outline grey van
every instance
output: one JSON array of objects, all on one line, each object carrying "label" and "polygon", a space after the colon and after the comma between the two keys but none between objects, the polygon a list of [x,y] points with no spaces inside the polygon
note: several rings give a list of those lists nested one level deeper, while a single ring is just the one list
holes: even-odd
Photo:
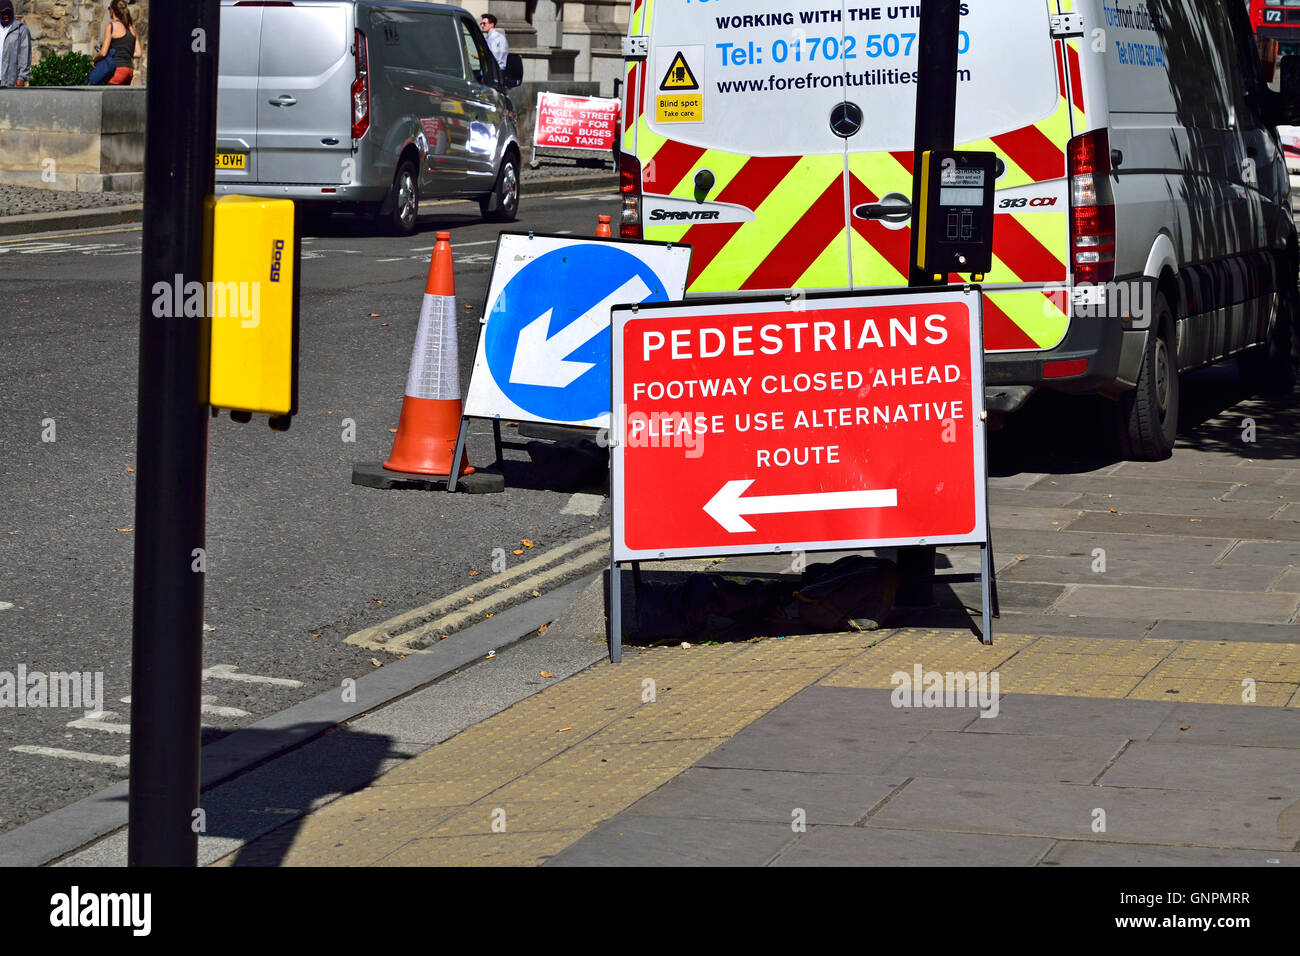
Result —
[{"label": "grey van", "polygon": [[372,216],[400,235],[414,232],[421,200],[453,198],[477,199],[485,219],[512,221],[518,208],[520,156],[515,110],[505,90],[520,83],[521,62],[513,55],[506,70],[500,70],[472,16],[461,8],[412,0],[222,0],[220,41],[216,192],[293,199],[304,212],[347,211]]}]

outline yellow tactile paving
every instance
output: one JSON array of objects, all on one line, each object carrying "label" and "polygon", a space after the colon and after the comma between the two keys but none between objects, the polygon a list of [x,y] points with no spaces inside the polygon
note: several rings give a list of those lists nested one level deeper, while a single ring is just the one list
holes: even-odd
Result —
[{"label": "yellow tactile paving", "polygon": [[1296,684],[1265,683],[1257,681],[1254,687],[1254,701],[1242,697],[1246,690],[1240,680],[1209,679],[1196,677],[1169,677],[1157,672],[1140,683],[1129,696],[1135,699],[1190,701],[1201,703],[1236,704],[1253,704],[1257,706],[1284,707],[1296,691]]},{"label": "yellow tactile paving", "polygon": [[529,832],[511,832],[415,840],[381,861],[381,866],[536,866],[585,835],[590,828]]},{"label": "yellow tactile paving", "polygon": [[[891,689],[896,672],[998,672],[1000,692],[1265,706],[1300,706],[1300,644],[1150,641],[998,635],[990,648],[965,631],[905,630],[767,640],[733,645],[631,649],[622,665],[602,663],[554,685],[415,757],[357,793],[240,850],[238,862],[271,865],[537,865],[681,772],[768,711],[811,685]],[[1255,680],[1254,704],[1242,700],[1243,678]]]}]

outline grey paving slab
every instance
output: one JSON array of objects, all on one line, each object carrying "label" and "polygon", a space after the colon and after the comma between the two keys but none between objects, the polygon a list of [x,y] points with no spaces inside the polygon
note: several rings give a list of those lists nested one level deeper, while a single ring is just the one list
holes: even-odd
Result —
[{"label": "grey paving slab", "polygon": [[1155,741],[1134,741],[1104,773],[1098,783],[1102,786],[1214,791],[1232,794],[1256,793],[1275,801],[1279,813],[1300,797],[1300,763],[1294,749],[1217,745],[1189,747],[1182,743]]},{"label": "grey paving slab", "polygon": [[1081,498],[1081,494],[1073,491],[1026,489],[989,486],[989,500],[991,505],[1003,507],[1026,508],[1046,508],[1050,509],[1066,507]]},{"label": "grey paving slab", "polygon": [[546,866],[762,866],[797,836],[790,824],[784,824],[652,817],[621,814],[602,824],[589,834],[547,861]]},{"label": "grey paving slab", "polygon": [[1197,499],[1222,495],[1233,489],[1238,482],[1248,480],[1244,477],[1227,480],[1198,480],[1194,478],[1166,478],[1116,475],[1102,478],[1091,476],[1051,476],[1035,484],[1034,488],[1041,491],[1054,490],[1090,493],[1128,494],[1142,496],[1169,497],[1189,497]]},{"label": "grey paving slab", "polygon": [[1039,530],[1051,531],[1065,527],[1082,515],[1080,510],[1021,507],[991,505],[990,514],[994,529]]},{"label": "grey paving slab", "polygon": [[1115,757],[1130,741],[1126,733],[1105,736],[993,733],[985,733],[980,725],[992,726],[1000,717],[983,718],[963,731],[933,731],[890,766],[890,772],[893,776],[982,780],[987,779],[1087,784],[1097,779]]},{"label": "grey paving slab", "polygon": [[813,685],[754,722],[730,740],[699,760],[696,765],[704,767],[882,775],[893,760],[905,753],[933,729],[956,730],[980,718],[975,711],[956,708],[894,708],[888,690],[820,687]]},{"label": "grey paving slab", "polygon": [[1183,847],[1067,841],[1059,841],[1043,859],[1039,865],[1050,866],[1162,867],[1300,867],[1300,853],[1281,851],[1227,849],[1204,847]]},{"label": "grey paving slab", "polygon": [[1060,532],[1007,531],[994,535],[994,550],[999,557],[1005,554],[1086,557],[1091,561],[1093,549],[1104,547],[1108,558],[1119,557],[1129,561],[1149,560],[1153,561],[1170,560],[1211,563],[1232,547],[1233,542],[1211,537],[1174,537],[1163,535],[1129,534],[1065,530]]},{"label": "grey paving slab", "polygon": [[1283,483],[1276,481],[1269,481],[1238,486],[1222,497],[1226,501],[1272,501],[1281,506],[1291,502],[1300,501],[1300,485]]},{"label": "grey paving slab", "polygon": [[1201,519],[1164,515],[1153,515],[1134,513],[1116,515],[1088,512],[1069,525],[1067,530],[1081,532],[1125,533],[1213,537],[1235,539],[1300,541],[1300,522],[1277,519],[1205,518]]},{"label": "grey paving slab", "polygon": [[1232,705],[1181,703],[1175,706],[1149,738],[1153,741],[1175,741],[1188,745],[1232,745],[1300,750],[1300,708],[1284,708],[1259,705]]},{"label": "grey paving slab", "polygon": [[1285,473],[1296,466],[1292,463],[1281,463],[1276,467],[1265,467],[1269,464],[1264,461],[1255,461],[1250,469],[1243,467],[1244,458],[1230,457],[1226,459],[1207,455],[1176,453],[1173,458],[1160,462],[1124,462],[1114,472],[1114,477],[1145,477],[1174,480],[1184,478],[1233,482],[1251,480],[1247,475],[1257,475],[1261,472],[1274,472]]},{"label": "grey paving slab", "polygon": [[1252,500],[1220,500],[1210,496],[1198,497],[1178,497],[1098,493],[1079,496],[1073,506],[1086,511],[1130,513],[1156,514],[1193,517],[1232,517],[1266,519],[1273,518],[1286,503],[1282,501]]},{"label": "grey paving slab", "polygon": [[914,830],[889,830],[867,827],[814,826],[775,860],[771,866],[885,866],[894,867],[917,866],[1030,866],[1041,858],[1054,844],[1051,839]]},{"label": "grey paving slab", "polygon": [[1172,619],[1205,621],[1287,623],[1300,605],[1300,595],[1270,592],[1231,592],[1114,586],[1116,587],[1080,585],[1058,603],[1056,610],[1065,613],[1088,613],[1103,617],[1112,616],[1129,618],[1140,615],[1152,615],[1158,619]]},{"label": "grey paving slab", "polygon": [[1025,612],[1003,609],[1000,619],[994,621],[994,633],[1040,636],[1105,638],[1137,640],[1144,638],[1157,622],[1153,619],[1148,620],[1113,618],[1100,618],[1074,614],[1056,614],[1036,612]]},{"label": "grey paving slab", "polygon": [[1289,593],[1300,591],[1300,569],[1294,568],[1290,568],[1272,585],[1272,589],[1280,592]]},{"label": "grey paving slab", "polygon": [[[1000,582],[998,587],[1000,607],[1007,609],[1020,609],[1043,610],[1056,604],[1066,592],[1066,586],[1042,583],[1012,581]],[[978,582],[946,583],[940,582],[936,587],[936,601],[942,604],[954,597],[967,606],[979,607],[981,600],[981,586]],[[951,596],[944,593],[951,592]]]},{"label": "grey paving slab", "polygon": [[1027,489],[1048,475],[1041,473],[1024,472],[1013,475],[1003,476],[989,476],[988,485],[990,489],[998,488],[1003,489]]},{"label": "grey paving slab", "polygon": [[1274,542],[1240,541],[1221,559],[1224,565],[1251,564],[1279,566],[1300,565],[1300,542]]},{"label": "grey paving slab", "polygon": [[1161,701],[1092,698],[1019,694],[1006,694],[1000,699],[998,717],[993,719],[981,719],[967,728],[969,734],[1058,735],[1073,737],[1125,738],[1139,740],[1148,738],[1166,721],[1177,705]]},{"label": "grey paving slab", "polygon": [[[920,778],[913,781],[871,818],[871,826],[913,829],[935,829],[1154,844],[1188,844],[1223,847],[1292,850],[1296,838],[1277,836],[1277,805],[1253,795],[1233,795],[1217,792],[1122,788],[982,780],[940,780]],[[1093,833],[1093,822],[1104,819],[1093,811],[1104,810],[1105,833]]]},{"label": "grey paving slab", "polygon": [[[1077,557],[1029,556],[999,573],[999,581],[1146,587],[1185,588],[1219,591],[1265,591],[1278,579],[1278,569],[1264,566],[1240,566],[1224,567],[1208,565],[1194,557],[1191,568],[1183,562],[1142,559],[1134,560],[1122,550],[1112,556],[1112,548],[1103,548],[1104,555]],[[1099,558],[1105,558],[1104,572],[1092,570]]]},{"label": "grey paving slab", "polygon": [[1235,641],[1269,643],[1292,643],[1300,640],[1300,626],[1293,624],[1267,624],[1256,622],[1241,622],[1160,620],[1147,636],[1148,639],[1157,640]]},{"label": "grey paving slab", "polygon": [[904,776],[724,769],[692,767],[628,808],[625,813],[651,816],[761,821],[791,825],[797,811],[802,811],[805,824],[855,824],[881,803],[905,781]]}]

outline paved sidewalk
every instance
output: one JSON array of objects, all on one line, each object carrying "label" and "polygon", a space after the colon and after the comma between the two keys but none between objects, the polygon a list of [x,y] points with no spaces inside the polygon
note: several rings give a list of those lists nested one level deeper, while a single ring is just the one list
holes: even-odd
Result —
[{"label": "paved sidewalk", "polygon": [[[219,865],[799,865],[808,864],[1205,865],[1300,866],[1300,475],[1293,410],[1248,401],[1196,428],[1171,460],[1157,464],[1107,463],[993,478],[992,509],[1004,613],[991,648],[979,643],[968,626],[947,626],[978,601],[977,584],[940,587],[941,607],[899,616],[906,626],[870,633],[792,636],[710,646],[629,648],[621,665],[599,662],[452,736],[347,795],[225,857]],[[585,640],[598,652],[605,633],[599,584],[545,633],[529,642]],[[987,678],[980,694],[899,700],[894,676],[919,672]],[[771,556],[694,564],[698,569],[755,574],[778,569]],[[969,571],[975,552],[948,548],[939,564]],[[1242,443],[1244,416],[1254,416],[1257,442]]]},{"label": "paved sidewalk", "polygon": [[[0,184],[0,235],[12,235],[140,221],[142,214],[143,193],[115,192],[91,193]],[[521,171],[521,193],[525,196],[580,189],[613,188],[617,185],[616,174],[609,169],[609,155],[576,151],[573,156],[542,156],[537,170],[529,168],[526,155]]]}]

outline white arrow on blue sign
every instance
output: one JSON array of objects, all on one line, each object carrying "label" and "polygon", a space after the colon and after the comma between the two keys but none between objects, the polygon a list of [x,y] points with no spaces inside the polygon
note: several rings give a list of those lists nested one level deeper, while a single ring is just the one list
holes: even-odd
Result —
[{"label": "white arrow on blue sign", "polygon": [[505,234],[501,235],[479,347],[465,409],[466,417],[491,417],[603,427],[608,424],[610,405],[610,310],[613,305],[678,300],[683,296],[690,255],[689,247]]}]

